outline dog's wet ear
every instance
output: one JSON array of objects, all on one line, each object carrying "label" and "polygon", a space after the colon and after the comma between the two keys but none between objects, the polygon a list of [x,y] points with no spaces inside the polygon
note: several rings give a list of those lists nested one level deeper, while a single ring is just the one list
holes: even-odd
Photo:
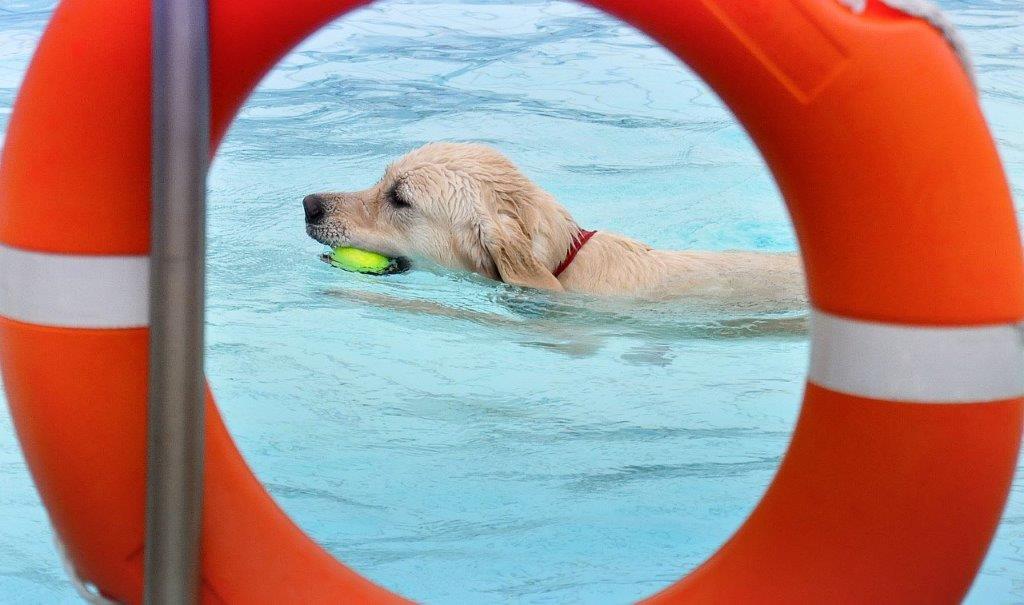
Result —
[{"label": "dog's wet ear", "polygon": [[505,206],[499,212],[497,216],[485,221],[480,230],[482,243],[490,257],[502,281],[515,285],[555,291],[564,291],[563,287],[556,277],[536,257],[533,252],[533,245],[526,227],[516,208]]}]

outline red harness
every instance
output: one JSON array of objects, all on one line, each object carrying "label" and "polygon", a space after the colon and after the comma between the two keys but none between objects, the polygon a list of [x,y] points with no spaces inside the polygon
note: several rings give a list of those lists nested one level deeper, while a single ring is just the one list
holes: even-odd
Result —
[{"label": "red harness", "polygon": [[596,232],[582,229],[580,229],[576,235],[575,235],[564,259],[552,273],[556,278],[566,269],[571,265],[579,251]]}]

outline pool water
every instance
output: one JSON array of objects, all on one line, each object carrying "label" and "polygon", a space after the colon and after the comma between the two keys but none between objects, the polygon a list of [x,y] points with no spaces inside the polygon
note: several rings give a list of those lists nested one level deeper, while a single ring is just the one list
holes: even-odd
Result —
[{"label": "pool water", "polygon": [[[482,141],[496,145],[569,208],[583,226],[625,233],[664,248],[794,250],[795,242],[778,193],[752,143],[709,89],[676,59],[628,26],[575,3],[541,0],[388,0],[365,8],[317,33],[278,65],[248,102],[221,148],[210,177],[208,371],[222,411],[247,460],[278,501],[309,534],[356,570],[406,596],[431,603],[623,603],[663,588],[712,553],[745,518],[774,474],[798,413],[808,350],[803,333],[779,328],[777,320],[668,305],[607,303],[580,296],[551,297],[432,267],[382,279],[340,272],[316,259],[324,249],[304,235],[300,199],[314,190],[363,188],[376,180],[387,161],[424,142],[443,139]],[[1024,20],[1018,0],[942,1],[975,50],[982,99],[1019,200],[1024,200]],[[24,466],[5,406],[0,408],[0,602],[39,603],[78,602],[59,565],[46,517]],[[1024,491],[1018,485],[969,602],[1007,603],[1024,601]],[[0,6],[0,126],[5,126],[20,79],[53,5],[39,0],[8,0]]]}]

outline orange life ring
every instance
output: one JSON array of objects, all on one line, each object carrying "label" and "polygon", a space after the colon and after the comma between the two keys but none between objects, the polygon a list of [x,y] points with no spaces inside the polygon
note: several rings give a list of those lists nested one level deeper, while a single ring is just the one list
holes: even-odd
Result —
[{"label": "orange life ring", "polygon": [[[710,560],[650,602],[952,603],[965,595],[996,528],[1014,469],[1022,422],[1021,320],[1024,315],[1024,277],[1020,241],[1007,184],[969,80],[941,36],[926,24],[871,1],[859,15],[833,0],[595,0],[591,3],[639,27],[685,60],[717,91],[758,143],[787,200],[802,249],[814,311],[811,370],[799,423],[778,474],[752,516]],[[148,1],[65,0],[56,11],[20,91],[4,151],[0,195],[0,363],[18,435],[42,499],[78,573],[112,599],[136,603],[141,598],[145,452],[147,250],[149,246],[150,34]],[[329,556],[286,517],[247,468],[209,398],[202,546],[203,602],[256,603],[398,602],[404,599],[370,582]],[[260,76],[305,36],[359,4],[348,0],[211,0],[213,141],[217,141]]]}]

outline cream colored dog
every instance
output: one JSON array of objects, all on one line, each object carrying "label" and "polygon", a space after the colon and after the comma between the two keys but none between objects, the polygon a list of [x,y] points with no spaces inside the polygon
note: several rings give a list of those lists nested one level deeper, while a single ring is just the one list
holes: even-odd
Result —
[{"label": "cream colored dog", "polygon": [[712,300],[742,307],[770,310],[797,309],[805,304],[803,280],[797,255],[728,251],[660,251],[627,237],[601,230],[589,238],[564,207],[525,176],[500,152],[480,144],[432,143],[411,152],[390,165],[377,185],[362,191],[311,194],[303,200],[308,235],[327,246],[350,245],[394,257],[426,258],[450,268],[467,270],[511,284],[542,289],[656,299],[688,297]]}]

